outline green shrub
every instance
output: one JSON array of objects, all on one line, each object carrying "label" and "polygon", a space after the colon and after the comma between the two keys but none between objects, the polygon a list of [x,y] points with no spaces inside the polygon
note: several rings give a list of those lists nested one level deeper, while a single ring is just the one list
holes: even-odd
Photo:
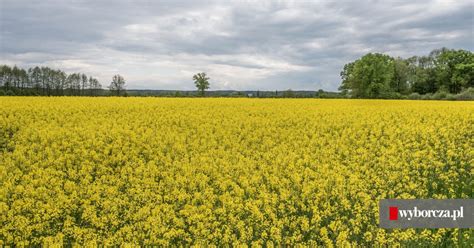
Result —
[{"label": "green shrub", "polygon": [[428,93],[427,94],[421,95],[421,99],[424,100],[432,100],[433,99],[432,94]]},{"label": "green shrub", "polygon": [[443,90],[441,91],[439,91],[432,95],[432,99],[439,100],[446,99],[446,98],[448,94],[449,93]]},{"label": "green shrub", "polygon": [[447,94],[446,99],[449,100],[456,100],[455,95],[451,94]]},{"label": "green shrub", "polygon": [[467,89],[458,94],[457,94],[453,97],[457,100],[474,100],[474,88],[471,87]]},{"label": "green shrub", "polygon": [[12,90],[8,90],[8,92],[7,90],[5,95],[10,96],[15,96],[16,95]]},{"label": "green shrub", "polygon": [[421,95],[420,94],[415,92],[416,93],[411,93],[408,97],[408,99],[414,100],[418,100],[421,99]]}]

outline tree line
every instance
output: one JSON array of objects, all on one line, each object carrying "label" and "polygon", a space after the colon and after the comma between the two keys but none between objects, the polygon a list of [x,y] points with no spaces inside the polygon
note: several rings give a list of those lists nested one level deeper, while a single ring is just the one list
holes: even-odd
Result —
[{"label": "tree line", "polygon": [[20,68],[16,66],[11,67],[6,65],[0,65],[0,95],[26,95],[49,96],[85,96],[114,95],[126,95],[125,80],[121,75],[114,75],[111,82],[108,87],[109,91],[105,91],[98,79],[83,73],[75,73],[69,74],[58,69],[54,69],[47,67],[35,67],[27,69]]},{"label": "tree line", "polygon": [[413,98],[424,95],[438,95],[441,99],[444,96],[459,94],[473,94],[474,80],[474,55],[471,51],[442,48],[431,51],[428,56],[414,56],[406,59],[398,57],[396,58],[383,54],[377,53],[369,53],[353,62],[346,64],[340,74],[342,81],[341,85],[339,89],[342,93],[354,98],[403,98],[407,96]]},{"label": "tree line", "polygon": [[[474,99],[474,55],[471,51],[442,48],[431,51],[428,56],[414,56],[406,59],[399,57],[395,58],[388,55],[377,53],[369,53],[356,60],[345,65],[340,74],[342,81],[339,89],[340,93],[326,93],[321,90],[313,94],[311,93],[288,90],[279,95],[277,91],[273,94],[266,92],[254,92],[243,94],[232,92],[215,92],[208,96],[236,96],[265,97],[288,97],[363,98],[375,98],[446,99]],[[15,66],[0,65],[0,95],[32,95],[55,96],[69,96],[128,95],[128,92],[136,92],[126,90],[125,79],[120,75],[114,75],[107,91],[103,89],[101,84],[97,79],[82,73],[76,73],[68,74],[60,70],[37,66],[26,70]],[[148,91],[144,92],[136,91],[137,96],[151,95],[160,96],[168,96],[173,92],[171,96],[205,96],[205,91],[210,88],[209,77],[203,72],[193,76],[193,80],[197,89],[197,94],[186,92],[182,94],[177,91]]]},{"label": "tree line", "polygon": [[13,95],[32,95],[55,96],[61,96],[65,95],[74,96],[88,96],[99,95],[103,87],[97,79],[82,73],[76,73],[68,74],[58,69],[54,69],[47,67],[37,67],[26,69],[20,68],[16,66],[11,67],[6,65],[0,65],[0,89],[2,94]]}]

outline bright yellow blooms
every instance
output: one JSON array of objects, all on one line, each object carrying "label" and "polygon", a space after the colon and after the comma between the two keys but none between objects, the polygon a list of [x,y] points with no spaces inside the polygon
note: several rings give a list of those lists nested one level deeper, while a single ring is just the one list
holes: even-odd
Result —
[{"label": "bright yellow blooms", "polygon": [[62,98],[0,97],[0,246],[14,244],[21,246],[42,244],[48,246],[55,244],[87,246],[104,245],[197,245],[268,246],[295,245],[337,247],[366,246],[465,244],[473,237],[472,230],[444,229],[379,229],[378,224],[378,200],[386,198],[473,198],[474,130],[474,102],[422,101],[281,99],[110,98]]}]

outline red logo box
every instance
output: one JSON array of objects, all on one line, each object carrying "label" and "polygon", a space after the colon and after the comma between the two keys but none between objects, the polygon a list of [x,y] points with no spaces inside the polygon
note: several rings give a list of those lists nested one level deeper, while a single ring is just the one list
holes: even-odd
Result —
[{"label": "red logo box", "polygon": [[389,207],[389,220],[393,221],[394,220],[398,220],[398,207]]}]

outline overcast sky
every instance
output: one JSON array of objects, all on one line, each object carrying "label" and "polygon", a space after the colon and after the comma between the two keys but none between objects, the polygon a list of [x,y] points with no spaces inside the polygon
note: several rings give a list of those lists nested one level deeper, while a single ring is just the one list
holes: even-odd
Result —
[{"label": "overcast sky", "polygon": [[275,90],[291,89],[298,90],[336,90],[340,83],[339,74],[343,65],[369,52],[379,52],[402,57],[427,54],[433,49],[443,47],[474,50],[474,1],[346,1],[200,1],[117,1],[47,1],[0,0],[0,64],[17,65],[25,68],[38,65],[48,66],[70,72],[82,72],[98,78],[103,85],[108,85],[113,75],[119,73],[125,77],[128,88],[149,89],[172,89],[187,90],[194,89],[192,75],[203,70],[211,77],[211,90],[229,89],[242,90],[246,89]]}]

